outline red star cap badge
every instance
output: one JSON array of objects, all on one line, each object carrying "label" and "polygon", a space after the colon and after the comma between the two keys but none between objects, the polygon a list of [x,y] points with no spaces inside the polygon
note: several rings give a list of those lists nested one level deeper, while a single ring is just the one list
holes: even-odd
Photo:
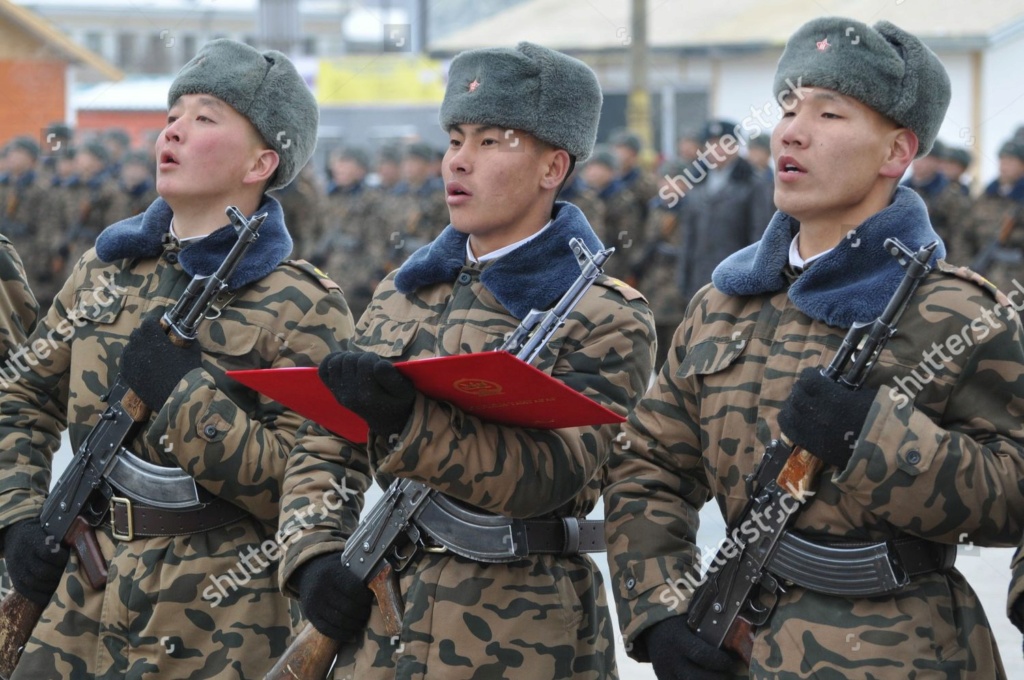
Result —
[{"label": "red star cap badge", "polygon": [[827,50],[831,46],[828,41],[827,36],[823,41],[816,42],[817,50],[823,52]]},{"label": "red star cap badge", "polygon": [[479,86],[480,84],[478,80],[474,79],[468,86],[468,90],[471,92],[475,91]]}]

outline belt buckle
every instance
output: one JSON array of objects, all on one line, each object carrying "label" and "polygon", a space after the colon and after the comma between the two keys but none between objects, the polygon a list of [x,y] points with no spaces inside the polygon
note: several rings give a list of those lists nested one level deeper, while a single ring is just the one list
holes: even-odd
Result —
[{"label": "belt buckle", "polygon": [[[131,500],[125,497],[112,496],[110,499],[110,505],[109,509],[110,515],[110,525],[113,538],[122,541],[130,541],[134,539],[134,534],[133,511]],[[116,525],[114,509],[117,503],[121,503],[125,506],[127,525],[127,532],[124,534],[119,533]]]}]

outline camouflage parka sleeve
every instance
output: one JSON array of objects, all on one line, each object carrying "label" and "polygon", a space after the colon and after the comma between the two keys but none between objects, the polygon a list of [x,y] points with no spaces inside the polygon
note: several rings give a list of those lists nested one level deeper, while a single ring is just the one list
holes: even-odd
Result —
[{"label": "camouflage parka sleeve", "polygon": [[[1021,324],[1009,301],[975,275],[942,263],[921,285],[865,385],[878,391],[862,431],[849,434],[853,456],[844,470],[828,468],[818,476],[818,489],[796,518],[794,529],[827,540],[885,541],[912,535],[945,544],[1017,545],[1024,522],[1024,397],[1020,373],[1024,360]],[[727,295],[708,285],[691,302],[659,377],[630,417],[609,464],[609,483],[605,495],[610,567],[621,627],[631,656],[647,659],[641,634],[659,621],[686,612],[702,564],[715,555],[714,545],[702,550],[697,542],[698,510],[713,497],[731,527],[748,500],[744,481],[779,430],[777,416],[801,370],[828,364],[846,333],[806,315],[789,298],[793,277],[781,291],[745,297]],[[998,651],[977,597],[958,571],[925,573],[891,596],[846,600],[789,586],[755,640],[750,678],[798,677],[797,673],[821,673],[821,677],[868,678],[875,663],[921,668],[975,669],[970,678],[1002,677]]]},{"label": "camouflage parka sleeve", "polygon": [[[0,357],[9,357],[26,339],[28,335],[35,327],[39,313],[39,306],[28,282],[26,273],[20,256],[6,236],[0,234],[0,310],[3,310],[0,322]],[[0,372],[0,378],[6,376],[6,372]]]},{"label": "camouflage parka sleeve", "polygon": [[[156,464],[180,466],[214,494],[231,501],[269,525],[276,525],[283,464],[303,418],[226,377],[225,371],[233,369],[315,365],[352,333],[353,323],[339,289],[318,283],[318,275],[284,263],[264,278],[217,302],[216,317],[200,323],[198,342],[203,350],[203,368],[187,374],[132,446],[136,453]],[[175,302],[191,279],[178,262],[179,245],[167,241],[160,257],[102,263],[92,249],[78,262],[52,308],[30,337],[18,379],[1,395],[0,444],[10,458],[4,470],[5,485],[0,497],[0,522],[2,526],[37,514],[49,485],[50,461],[65,426],[69,426],[72,447],[77,448],[106,406],[101,400],[118,373],[120,352],[133,328],[146,316],[162,312]]]},{"label": "camouflage parka sleeve", "polygon": [[[524,677],[570,678],[608,677],[614,668],[613,642],[599,574],[588,556],[531,555],[510,565],[487,565],[452,555],[421,553],[401,575],[400,589],[406,606],[400,648],[385,634],[380,613],[374,608],[365,638],[342,651],[333,677],[385,678],[462,677],[457,658],[470,659],[473,668],[489,663],[508,664]],[[289,457],[282,523],[289,523],[288,513],[310,506],[301,496],[324,497],[334,476],[351,478],[366,456],[379,483],[386,487],[396,476],[416,479],[476,509],[515,518],[587,516],[599,498],[604,465],[617,428],[612,425],[543,430],[495,424],[419,394],[403,431],[387,440],[372,433],[365,448],[342,440],[335,450],[300,448]],[[355,347],[397,361],[494,350],[517,325],[542,280],[567,266],[557,287],[580,274],[573,259],[553,261],[517,250],[489,264],[464,264],[465,236],[443,261],[455,264],[440,277],[405,289],[419,255],[449,241],[450,226],[439,239],[383,281],[357,328]],[[621,415],[626,415],[649,381],[653,359],[653,321],[644,299],[634,290],[602,276],[580,302],[533,365]],[[352,526],[351,509],[315,523],[309,533],[340,551]],[[313,555],[327,551],[315,538],[305,536],[286,547],[282,580]],[[557,218],[546,241],[567,251],[568,233],[560,237]],[[513,270],[523,277],[510,289],[498,282]],[[515,314],[503,304],[511,289],[520,303]],[[562,212],[583,218],[577,208],[560,203]]]}]

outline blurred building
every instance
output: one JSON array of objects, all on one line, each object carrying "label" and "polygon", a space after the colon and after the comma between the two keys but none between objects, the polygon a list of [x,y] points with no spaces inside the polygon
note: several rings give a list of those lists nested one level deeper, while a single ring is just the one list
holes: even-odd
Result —
[{"label": "blurred building", "polygon": [[[244,41],[252,45],[291,48],[282,50],[294,57],[316,57],[341,51],[343,44],[340,22],[355,0],[22,0],[21,4],[54,24],[74,42],[101,56],[129,74],[173,74],[192,57],[206,41],[223,37]],[[84,82],[96,79],[84,73],[79,79]]]},{"label": "blurred building", "polygon": [[123,74],[107,61],[76,43],[42,17],[23,7],[4,0],[0,0],[0,90],[4,95],[0,102],[0,141],[20,135],[29,135],[46,150],[45,128],[50,122],[66,120],[69,113],[69,93],[74,81],[71,71],[76,68],[107,80],[119,80]]},{"label": "blurred building", "polygon": [[[991,177],[996,172],[998,148],[1024,120],[1024,100],[1021,96],[1019,66],[1024,60],[1024,2],[1000,0],[935,0],[925,3],[866,0],[731,0],[727,2],[656,2],[648,0],[649,81],[656,145],[665,154],[674,152],[676,136],[684,130],[698,127],[705,117],[722,117],[743,121],[773,104],[772,84],[775,67],[787,38],[802,24],[816,17],[830,15],[848,16],[869,24],[885,19],[917,35],[936,52],[946,66],[952,82],[952,103],[938,137],[949,144],[971,148],[981,163],[980,176]],[[605,93],[605,107],[598,139],[604,140],[611,129],[625,124],[625,98],[629,88],[630,0],[531,0],[430,43],[431,55],[443,58],[468,48],[511,46],[524,39],[573,54],[595,68]],[[847,38],[859,40],[853,26]]]}]

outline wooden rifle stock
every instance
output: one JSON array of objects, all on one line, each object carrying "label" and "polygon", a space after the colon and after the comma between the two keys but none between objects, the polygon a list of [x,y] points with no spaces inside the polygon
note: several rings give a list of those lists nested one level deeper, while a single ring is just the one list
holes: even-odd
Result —
[{"label": "wooden rifle stock", "polygon": [[[795,447],[776,479],[778,485],[796,499],[802,501],[805,493],[813,489],[818,474],[824,466],[823,461],[800,447]],[[749,621],[741,616],[737,616],[722,643],[722,648],[731,652],[743,661],[749,668],[756,627]],[[792,443],[783,435],[779,436],[785,446],[792,447]]]},{"label": "wooden rifle stock", "polygon": [[21,653],[42,613],[44,608],[12,589],[0,604],[0,679],[7,680],[12,675]]},{"label": "wooden rifle stock", "polygon": [[[311,624],[307,624],[267,675],[265,680],[325,680],[340,647],[337,641],[324,635],[315,629]],[[396,636],[400,633],[404,606],[398,589],[397,576],[389,563],[385,562],[383,568],[378,571],[367,585],[374,593],[383,616],[385,628],[388,635]]]},{"label": "wooden rifle stock", "polygon": [[266,676],[264,680],[322,680],[326,677],[339,650],[339,643],[317,631],[312,624],[307,624]]}]

